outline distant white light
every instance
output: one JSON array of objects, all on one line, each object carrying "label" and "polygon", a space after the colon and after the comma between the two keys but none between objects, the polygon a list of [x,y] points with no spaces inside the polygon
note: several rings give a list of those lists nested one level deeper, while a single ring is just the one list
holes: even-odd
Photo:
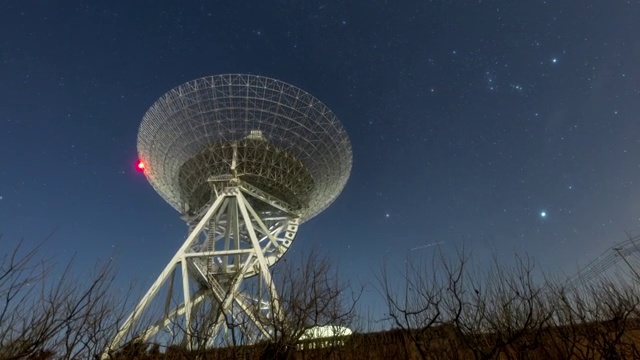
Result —
[{"label": "distant white light", "polygon": [[332,346],[343,346],[345,342],[345,337],[352,335],[352,330],[342,326],[326,325],[328,326],[317,326],[306,330],[299,338],[302,342],[297,345],[297,349],[301,350],[305,348],[309,349],[324,348]]},{"label": "distant white light", "polygon": [[558,59],[557,61],[557,58],[553,58],[551,61],[553,62],[551,63],[557,63]]},{"label": "distant white light", "polygon": [[389,218],[390,216],[389,212],[388,214],[387,212],[385,215],[386,218]]},{"label": "distant white light", "polygon": [[540,217],[545,218],[547,215],[548,214],[544,211],[543,211],[541,212],[540,213]]},{"label": "distant white light", "polygon": [[346,327],[333,325],[326,325],[324,326],[316,326],[306,330],[304,332],[300,337],[299,340],[319,339],[340,336],[347,336],[352,335],[352,330]]}]

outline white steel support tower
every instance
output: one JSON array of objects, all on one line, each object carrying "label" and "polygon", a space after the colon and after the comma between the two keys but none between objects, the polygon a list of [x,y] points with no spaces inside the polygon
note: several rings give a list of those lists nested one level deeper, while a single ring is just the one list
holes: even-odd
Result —
[{"label": "white steel support tower", "polygon": [[[204,342],[210,346],[233,343],[229,336],[239,335],[228,332],[227,325],[233,323],[242,326],[242,342],[252,342],[258,339],[268,339],[271,335],[269,326],[280,311],[277,293],[269,269],[289,248],[297,232],[299,219],[285,210],[278,202],[237,181],[220,187],[218,195],[203,214],[189,220],[190,234],[134,310],[112,342],[112,346],[117,345],[131,329],[161,287],[168,282],[168,289],[174,289],[177,269],[181,270],[182,303],[173,308],[168,307],[172,300],[173,292],[168,290],[165,310],[161,319],[138,336],[137,340],[146,341],[163,329],[179,323],[182,330],[182,343],[190,348],[202,347]],[[259,200],[285,215],[261,217],[246,197]],[[241,291],[241,285],[244,279],[257,276],[255,287]],[[201,317],[200,321],[193,321],[196,314]]]},{"label": "white steel support tower", "polygon": [[139,167],[157,192],[181,214],[189,229],[188,236],[115,335],[104,354],[118,350],[131,340],[181,346],[189,349],[250,343],[272,337],[274,323],[282,320],[283,309],[270,269],[286,253],[296,236],[300,224],[323,211],[334,201],[346,184],[352,165],[351,145],[341,123],[323,103],[301,89],[274,79],[250,75],[229,74],[205,77],[188,82],[169,91],[153,104],[144,116],[138,135]]}]

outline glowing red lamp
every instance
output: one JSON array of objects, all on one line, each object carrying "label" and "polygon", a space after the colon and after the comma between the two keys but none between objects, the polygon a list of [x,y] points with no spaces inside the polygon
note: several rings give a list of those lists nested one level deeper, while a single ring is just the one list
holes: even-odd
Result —
[{"label": "glowing red lamp", "polygon": [[142,160],[138,160],[138,161],[136,165],[136,169],[140,172],[144,172],[145,168],[145,164]]}]

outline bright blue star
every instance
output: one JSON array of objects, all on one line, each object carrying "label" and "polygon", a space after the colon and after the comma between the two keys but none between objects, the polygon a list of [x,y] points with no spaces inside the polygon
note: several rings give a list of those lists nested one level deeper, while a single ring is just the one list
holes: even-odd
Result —
[{"label": "bright blue star", "polygon": [[540,211],[540,216],[541,218],[545,218],[547,215],[548,214],[544,211],[542,211],[541,213]]}]

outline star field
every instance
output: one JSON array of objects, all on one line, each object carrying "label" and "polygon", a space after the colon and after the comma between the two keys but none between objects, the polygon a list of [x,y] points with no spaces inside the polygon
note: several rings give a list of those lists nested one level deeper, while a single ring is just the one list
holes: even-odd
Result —
[{"label": "star field", "polygon": [[154,100],[173,87],[197,77],[223,73],[249,73],[277,78],[306,90],[325,103],[341,119],[353,144],[354,164],[350,180],[340,198],[322,214],[303,225],[288,257],[315,246],[330,252],[348,277],[369,282],[384,259],[399,264],[410,254],[442,249],[445,253],[465,244],[480,258],[492,249],[507,259],[514,252],[531,254],[547,270],[568,272],[640,228],[640,76],[638,39],[640,2],[510,1],[379,1],[331,2],[314,0],[234,3],[157,1],[150,7],[131,2],[91,3],[4,2],[0,7],[0,169],[0,248],[4,253],[13,241],[23,238],[35,244],[56,229],[49,242],[53,254],[66,259],[75,253],[79,267],[88,266],[98,258],[114,257],[125,281],[135,278],[145,285],[154,279],[184,238],[187,227],[135,169],[137,131],[143,114]]}]

